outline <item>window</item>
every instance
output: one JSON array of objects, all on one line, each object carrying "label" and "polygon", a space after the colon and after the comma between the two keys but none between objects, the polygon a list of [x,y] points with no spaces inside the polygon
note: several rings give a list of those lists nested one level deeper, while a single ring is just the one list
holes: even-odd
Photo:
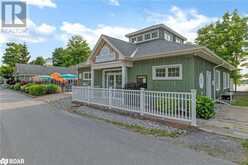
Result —
[{"label": "window", "polygon": [[143,36],[141,35],[137,37],[137,40],[138,42],[143,41]]},{"label": "window", "polygon": [[132,37],[134,38],[131,38],[131,42],[134,43],[136,42],[136,37]]},{"label": "window", "polygon": [[176,64],[174,65],[170,65],[154,66],[152,68],[153,76],[153,80],[181,80],[182,78],[182,65],[180,64]]},{"label": "window", "polygon": [[215,79],[216,90],[220,90],[220,71],[217,70],[216,72]]},{"label": "window", "polygon": [[154,31],[153,33],[152,31],[152,38],[158,38],[158,31]]},{"label": "window", "polygon": [[176,37],[176,42],[178,43],[182,43],[182,40],[180,38]]},{"label": "window", "polygon": [[83,72],[83,80],[91,80],[91,73],[89,72]]},{"label": "window", "polygon": [[172,41],[172,35],[170,33],[166,32],[164,32],[164,36],[165,40],[170,41]]},{"label": "window", "polygon": [[151,38],[151,34],[150,33],[146,33],[145,36],[145,40],[150,40]]},{"label": "window", "polygon": [[108,47],[104,46],[101,50],[100,52],[96,57],[96,62],[101,62],[110,61],[114,61],[115,59],[115,52],[110,50]]},{"label": "window", "polygon": [[228,88],[226,87],[226,83],[227,77],[226,79],[226,74],[227,73],[223,72],[223,89],[224,89]]},{"label": "window", "polygon": [[227,78],[226,83],[226,87],[229,88],[230,88],[230,74],[228,72],[226,75],[226,80]]},{"label": "window", "polygon": [[179,77],[180,75],[180,68],[178,67],[171,67],[169,68],[168,69],[168,77]]}]

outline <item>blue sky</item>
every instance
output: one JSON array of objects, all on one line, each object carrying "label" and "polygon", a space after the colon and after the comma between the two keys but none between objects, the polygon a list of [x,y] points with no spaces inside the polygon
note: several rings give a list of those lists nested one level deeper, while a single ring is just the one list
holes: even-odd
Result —
[{"label": "blue sky", "polygon": [[32,59],[38,56],[51,57],[52,51],[57,47],[62,47],[66,45],[66,42],[71,35],[78,34],[82,35],[89,43],[91,47],[93,47],[98,38],[102,33],[125,40],[124,35],[137,29],[158,23],[164,23],[189,39],[189,41],[194,41],[197,29],[216,20],[222,16],[225,11],[231,11],[235,9],[239,10],[240,14],[244,15],[248,15],[248,0],[20,0],[28,2],[28,31],[24,34],[15,34],[3,32],[0,33],[0,57],[5,47],[5,43],[8,41],[27,42]]}]

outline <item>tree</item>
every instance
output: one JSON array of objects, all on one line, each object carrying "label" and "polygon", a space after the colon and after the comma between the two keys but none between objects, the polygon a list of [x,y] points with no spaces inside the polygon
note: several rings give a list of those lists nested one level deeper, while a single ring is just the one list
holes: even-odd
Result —
[{"label": "tree", "polygon": [[19,44],[20,46],[20,50],[19,59],[18,63],[27,64],[29,62],[30,58],[27,46],[24,42],[24,44]]},{"label": "tree", "polygon": [[232,72],[231,77],[233,78],[235,86],[235,91],[237,86],[240,81],[241,76],[240,71],[238,68],[248,55],[248,42],[247,44],[248,36],[248,17],[241,17],[236,9],[232,13],[226,12],[222,18],[222,19],[216,22],[206,26],[198,30],[198,36],[196,39],[196,43],[207,47],[214,52],[219,56],[237,68],[236,70]]},{"label": "tree", "polygon": [[54,67],[55,66],[65,66],[66,60],[65,55],[66,57],[66,53],[65,53],[66,51],[62,48],[56,48],[52,54],[52,59]]},{"label": "tree", "polygon": [[11,77],[12,77],[14,71],[13,67],[12,67],[8,65],[2,65],[0,68],[0,76],[5,78],[8,79]]},{"label": "tree", "polygon": [[23,44],[19,44],[14,42],[10,42],[6,44],[7,46],[7,48],[6,48],[2,58],[3,58],[3,63],[12,67],[14,67],[16,63],[24,63],[24,64],[28,63],[28,62],[30,58],[29,53],[27,47],[25,43]]},{"label": "tree", "polygon": [[87,42],[81,36],[77,35],[75,35],[70,38],[67,44],[66,48],[56,48],[52,54],[53,58],[53,65],[58,66],[63,66],[67,67],[69,66],[78,64],[82,62],[86,61],[91,52],[90,48]]},{"label": "tree", "polygon": [[45,59],[41,56],[37,57],[36,58],[36,59],[31,62],[31,64],[40,65],[44,65],[46,63]]},{"label": "tree", "polygon": [[79,64],[80,63],[86,61],[91,52],[90,48],[87,42],[81,36],[77,35],[73,36],[69,40],[67,44],[67,52],[71,58],[71,65]]}]

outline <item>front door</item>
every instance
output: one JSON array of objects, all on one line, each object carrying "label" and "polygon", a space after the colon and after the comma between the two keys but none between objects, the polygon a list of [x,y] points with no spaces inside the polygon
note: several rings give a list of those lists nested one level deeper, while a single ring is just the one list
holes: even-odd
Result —
[{"label": "front door", "polygon": [[211,75],[211,71],[207,71],[206,74],[206,96],[210,97],[211,99],[212,92],[211,94],[212,88],[212,82]]},{"label": "front door", "polygon": [[107,79],[106,83],[106,87],[109,88],[120,89],[122,86],[122,77],[121,73],[117,72],[112,72],[114,73],[107,73],[106,76],[106,81]]}]

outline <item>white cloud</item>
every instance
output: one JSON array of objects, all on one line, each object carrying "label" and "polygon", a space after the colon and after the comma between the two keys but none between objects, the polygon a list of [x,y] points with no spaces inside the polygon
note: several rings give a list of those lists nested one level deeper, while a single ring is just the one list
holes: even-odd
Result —
[{"label": "white cloud", "polygon": [[52,1],[54,0],[20,0],[26,2],[27,2],[28,5],[32,5],[37,6],[41,8],[46,7],[56,8],[56,4]]},{"label": "white cloud", "polygon": [[78,34],[82,36],[83,38],[87,40],[87,41],[90,45],[92,47],[94,46],[101,34],[109,35],[110,36],[124,40],[127,40],[124,35],[131,32],[135,31],[136,29],[133,28],[116,26],[99,25],[98,24],[96,28],[89,28],[84,25],[77,23],[63,22],[63,23],[60,29],[62,32],[66,32],[61,35],[61,39],[62,39],[65,41],[72,35]]},{"label": "white cloud", "polygon": [[50,25],[45,23],[42,24],[36,28],[36,31],[40,33],[47,34],[49,34],[55,31],[56,29],[56,27]]},{"label": "white cloud", "polygon": [[160,13],[148,11],[146,11],[146,15],[147,14],[146,18],[149,22],[156,23],[163,23],[179,33],[185,36],[189,41],[193,42],[194,40],[197,36],[197,30],[205,25],[215,21],[218,19],[214,17],[208,17],[204,15],[199,13],[197,10],[193,9],[188,9],[184,10],[176,6],[172,6],[169,14]]},{"label": "white cloud", "polygon": [[108,0],[109,4],[116,6],[119,6],[120,4],[119,0]]}]

